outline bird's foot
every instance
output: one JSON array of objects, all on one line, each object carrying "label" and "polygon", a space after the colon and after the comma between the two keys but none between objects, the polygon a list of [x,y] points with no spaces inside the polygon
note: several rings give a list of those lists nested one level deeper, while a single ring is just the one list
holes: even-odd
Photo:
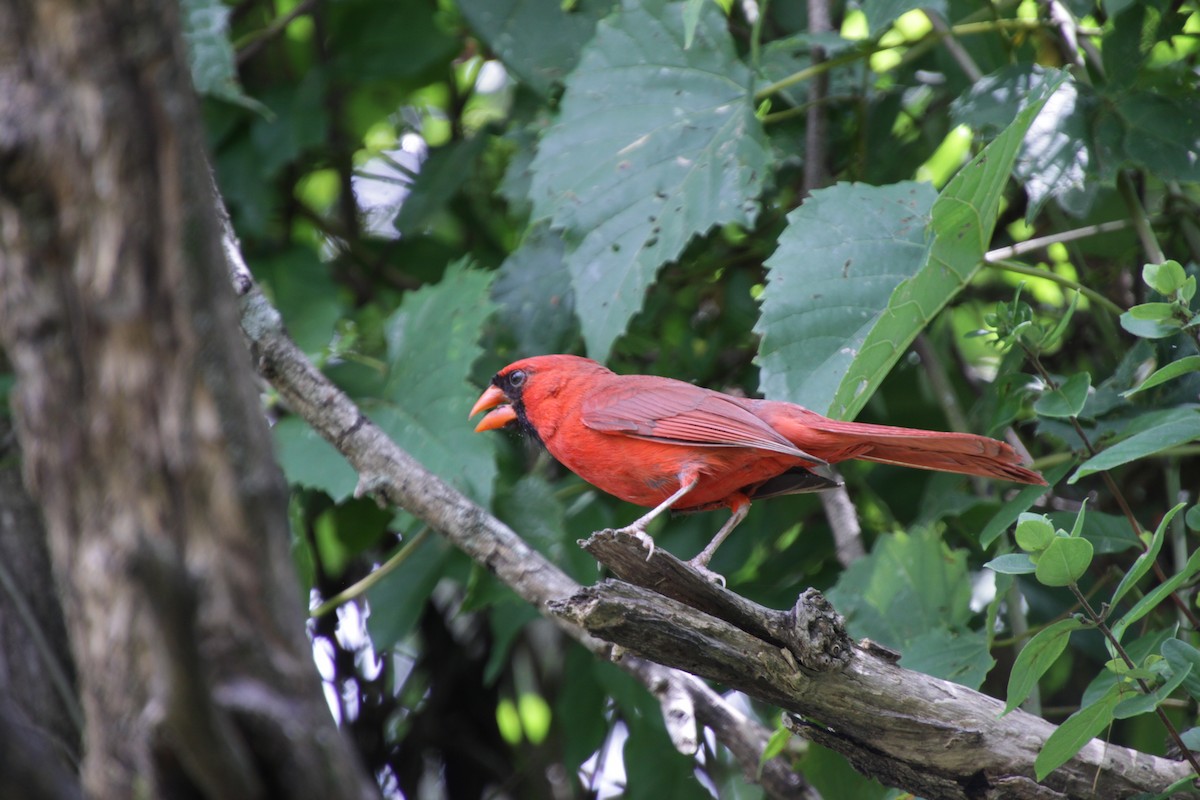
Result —
[{"label": "bird's foot", "polygon": [[702,561],[699,556],[685,562],[711,583],[716,584],[724,588],[726,587],[726,580],[724,576],[711,570],[707,566],[707,559]]},{"label": "bird's foot", "polygon": [[647,556],[646,560],[650,561],[656,551],[656,547],[652,538],[648,535],[640,528],[632,525],[616,530],[616,533],[628,535],[633,537],[639,541],[647,551]]}]

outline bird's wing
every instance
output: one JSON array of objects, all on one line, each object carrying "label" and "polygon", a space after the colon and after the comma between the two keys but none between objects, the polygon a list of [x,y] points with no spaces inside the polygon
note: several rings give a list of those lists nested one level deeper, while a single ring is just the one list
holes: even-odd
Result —
[{"label": "bird's wing", "polygon": [[761,419],[742,406],[733,398],[679,381],[651,376],[628,376],[585,399],[581,407],[582,422],[591,430],[684,446],[741,447],[765,450],[805,459],[816,464],[825,464],[822,460],[799,449]]}]

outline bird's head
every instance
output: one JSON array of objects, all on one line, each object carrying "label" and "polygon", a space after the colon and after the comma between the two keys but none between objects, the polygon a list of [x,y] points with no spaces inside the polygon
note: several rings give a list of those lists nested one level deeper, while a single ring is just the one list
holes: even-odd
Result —
[{"label": "bird's head", "polygon": [[605,367],[589,359],[571,355],[543,355],[524,359],[511,363],[495,374],[489,387],[483,392],[470,411],[471,418],[482,411],[489,411],[474,428],[477,432],[503,428],[515,422],[536,435],[540,434],[539,419],[552,417],[550,400],[560,395],[570,384],[573,379],[581,379],[585,376],[609,372]]}]

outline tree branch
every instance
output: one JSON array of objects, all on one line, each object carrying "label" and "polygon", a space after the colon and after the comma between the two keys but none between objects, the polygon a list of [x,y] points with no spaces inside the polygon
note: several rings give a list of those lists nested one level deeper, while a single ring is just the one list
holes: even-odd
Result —
[{"label": "tree branch", "polygon": [[[863,773],[928,798],[1024,797],[1111,798],[1142,792],[1159,792],[1191,773],[1188,765],[1094,740],[1039,785],[1034,777],[1033,762],[1055,725],[1019,710],[1000,717],[1004,703],[965,687],[898,667],[893,656],[864,641],[842,652],[847,640],[840,620],[814,591],[805,592],[787,624],[779,624],[780,612],[762,608],[718,587],[702,593],[678,585],[675,578],[692,567],[658,549],[647,562],[641,545],[627,537],[605,533],[603,546],[587,548],[627,581],[604,581],[552,606],[552,610],[594,634],[644,657],[727,685],[799,715],[793,729],[844,754]],[[792,643],[780,631],[797,631],[807,653],[826,654],[824,660],[797,657]],[[684,583],[703,580],[698,573]]]}]

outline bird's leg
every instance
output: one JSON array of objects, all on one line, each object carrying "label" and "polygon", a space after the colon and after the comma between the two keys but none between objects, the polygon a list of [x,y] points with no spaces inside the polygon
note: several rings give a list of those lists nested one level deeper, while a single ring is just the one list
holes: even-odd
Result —
[{"label": "bird's leg", "polygon": [[707,565],[719,547],[737,525],[741,523],[747,515],[751,504],[746,497],[739,497],[732,505],[732,513],[730,517],[705,548],[688,562],[694,568],[720,583],[723,587],[725,582],[723,577],[709,569]]},{"label": "bird's leg", "polygon": [[655,546],[652,539],[645,532],[645,528],[652,520],[693,489],[700,479],[698,472],[690,471],[680,475],[681,485],[679,489],[647,513],[629,525],[617,530],[617,532],[631,535],[638,539],[648,550],[647,562],[652,557],[655,551]]}]

